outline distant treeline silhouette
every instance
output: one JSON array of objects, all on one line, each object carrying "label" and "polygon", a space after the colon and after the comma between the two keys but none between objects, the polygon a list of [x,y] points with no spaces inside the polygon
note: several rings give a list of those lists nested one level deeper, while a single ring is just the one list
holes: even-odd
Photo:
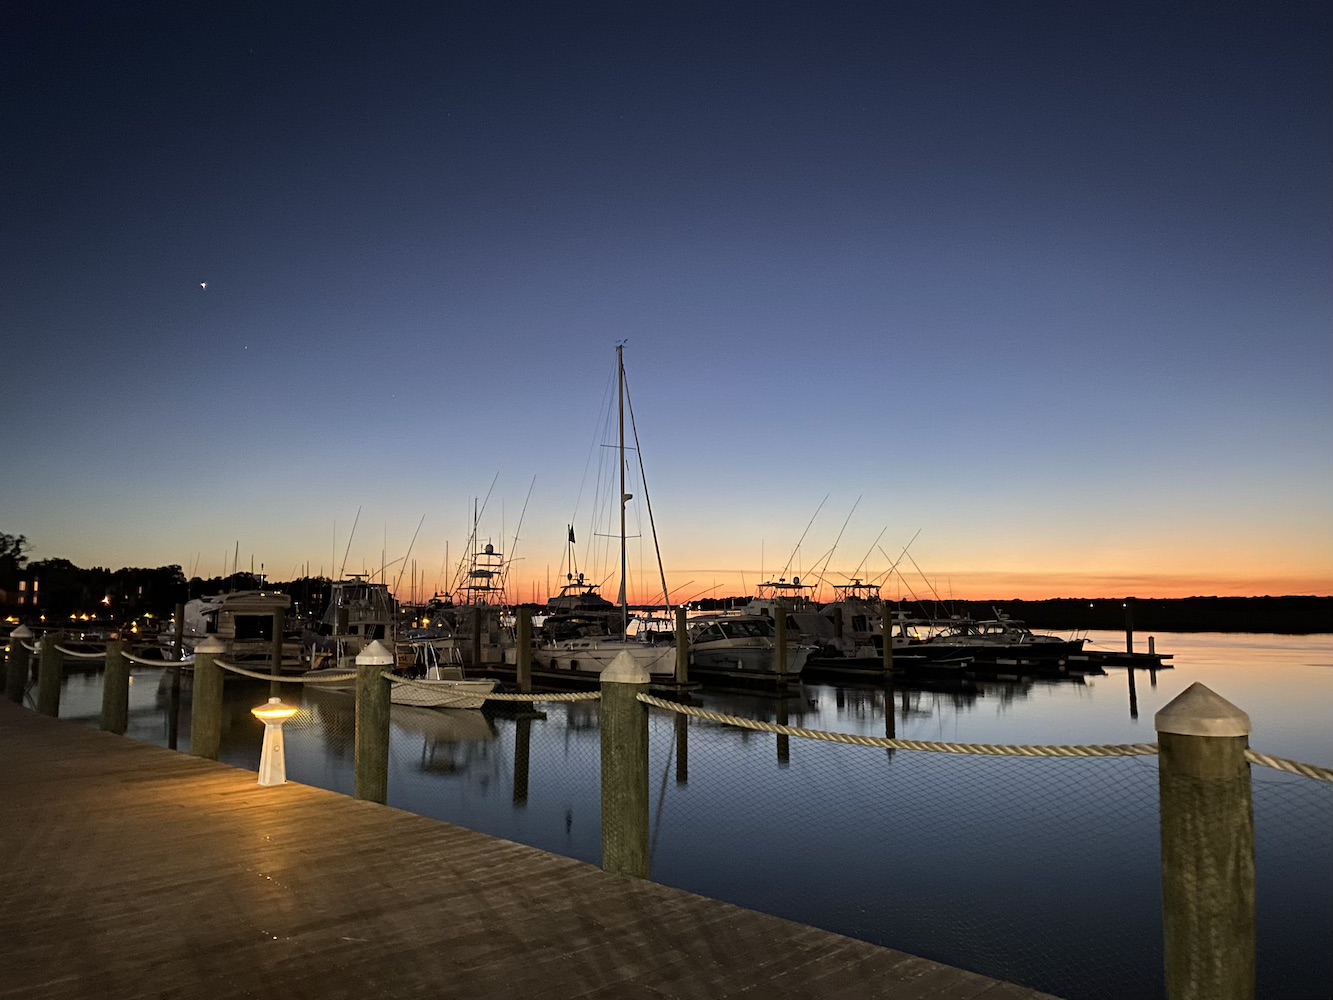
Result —
[{"label": "distant treeline silhouette", "polygon": [[[1065,598],[1030,601],[1008,600],[929,602],[920,605],[907,602],[897,605],[910,614],[941,618],[953,615],[978,619],[994,618],[998,611],[1037,629],[1068,630],[1124,630],[1128,610],[1136,632],[1145,634],[1152,631],[1211,632],[1256,632],[1300,634],[1333,632],[1333,597],[1298,596],[1264,597],[1197,597],[1173,599],[1130,598]],[[696,602],[699,609],[712,610],[745,606],[749,598],[726,598]]]},{"label": "distant treeline silhouette", "polygon": [[1162,631],[1255,632],[1297,634],[1333,632],[1333,597],[1295,596],[1263,597],[1197,597],[1174,599],[1056,599],[1037,601],[957,602],[955,606],[966,605],[967,613],[981,617],[993,608],[1024,621],[1031,627],[1054,629],[1124,629],[1128,610],[1136,632]]}]

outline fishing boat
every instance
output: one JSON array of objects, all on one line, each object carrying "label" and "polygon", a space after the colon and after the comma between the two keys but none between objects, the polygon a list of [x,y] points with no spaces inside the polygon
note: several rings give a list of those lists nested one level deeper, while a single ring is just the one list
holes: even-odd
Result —
[{"label": "fishing boat", "polygon": [[[351,574],[347,579],[332,582],[328,606],[316,629],[304,637],[309,661],[315,669],[326,668],[355,669],[355,656],[373,641],[377,641],[394,650],[396,641],[396,616],[394,600],[386,583],[370,581],[364,574]],[[407,666],[412,662],[413,654],[409,650],[404,654]]]},{"label": "fishing boat", "polygon": [[1082,652],[1085,639],[1064,639],[1057,636],[1034,633],[1021,622],[997,610],[994,620],[953,619],[943,623],[929,623],[935,630],[924,639],[912,639],[906,648],[911,652],[923,653],[932,658],[943,656],[969,656],[978,661],[1015,658],[1026,659],[1056,659]]},{"label": "fishing boat", "polygon": [[779,662],[776,630],[772,620],[762,615],[741,614],[699,617],[692,621],[689,635],[691,672],[737,679],[773,680],[781,677],[798,678],[815,646],[798,642],[787,643],[785,665]]},{"label": "fishing boat", "polygon": [[[176,622],[168,622],[157,639],[164,659],[171,661],[186,658],[205,637],[214,637],[224,645],[224,658],[233,662],[270,662],[273,652],[275,623],[283,623],[292,604],[290,595],[277,591],[249,590],[219,594],[190,600],[185,605],[181,624],[181,649],[176,649],[175,638]],[[281,640],[282,661],[292,666],[300,662],[301,642],[297,633],[288,634],[284,628]]]}]

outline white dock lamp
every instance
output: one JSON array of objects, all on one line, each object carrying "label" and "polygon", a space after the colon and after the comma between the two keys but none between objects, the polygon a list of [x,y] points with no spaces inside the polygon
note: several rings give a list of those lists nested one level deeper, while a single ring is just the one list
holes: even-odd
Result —
[{"label": "white dock lamp", "polygon": [[258,779],[259,786],[275,786],[286,782],[285,767],[285,756],[282,738],[282,724],[296,714],[297,708],[284,704],[279,697],[270,697],[266,703],[252,709],[252,714],[265,724]]}]

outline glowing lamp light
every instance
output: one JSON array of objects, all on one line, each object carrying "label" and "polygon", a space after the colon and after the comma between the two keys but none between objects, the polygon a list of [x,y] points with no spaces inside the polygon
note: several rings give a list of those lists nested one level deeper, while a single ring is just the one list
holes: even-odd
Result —
[{"label": "glowing lamp light", "polygon": [[285,756],[282,738],[282,724],[296,714],[297,708],[284,704],[279,697],[270,697],[266,703],[252,709],[252,714],[265,723],[258,780],[260,786],[272,786],[286,783]]}]

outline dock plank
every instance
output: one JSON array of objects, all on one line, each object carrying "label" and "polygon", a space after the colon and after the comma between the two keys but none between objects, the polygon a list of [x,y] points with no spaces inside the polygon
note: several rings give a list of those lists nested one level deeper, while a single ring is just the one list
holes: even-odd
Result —
[{"label": "dock plank", "polygon": [[1041,1000],[1038,992],[645,881],[613,876],[587,864],[378,805],[297,784],[261,789],[251,773],[51,718],[3,702],[0,712],[0,797],[5,807],[0,842],[6,861],[0,881],[0,924],[7,960],[0,998],[250,998],[455,997],[535,997],[544,1000],[727,1000],[741,997],[911,1000]]}]

